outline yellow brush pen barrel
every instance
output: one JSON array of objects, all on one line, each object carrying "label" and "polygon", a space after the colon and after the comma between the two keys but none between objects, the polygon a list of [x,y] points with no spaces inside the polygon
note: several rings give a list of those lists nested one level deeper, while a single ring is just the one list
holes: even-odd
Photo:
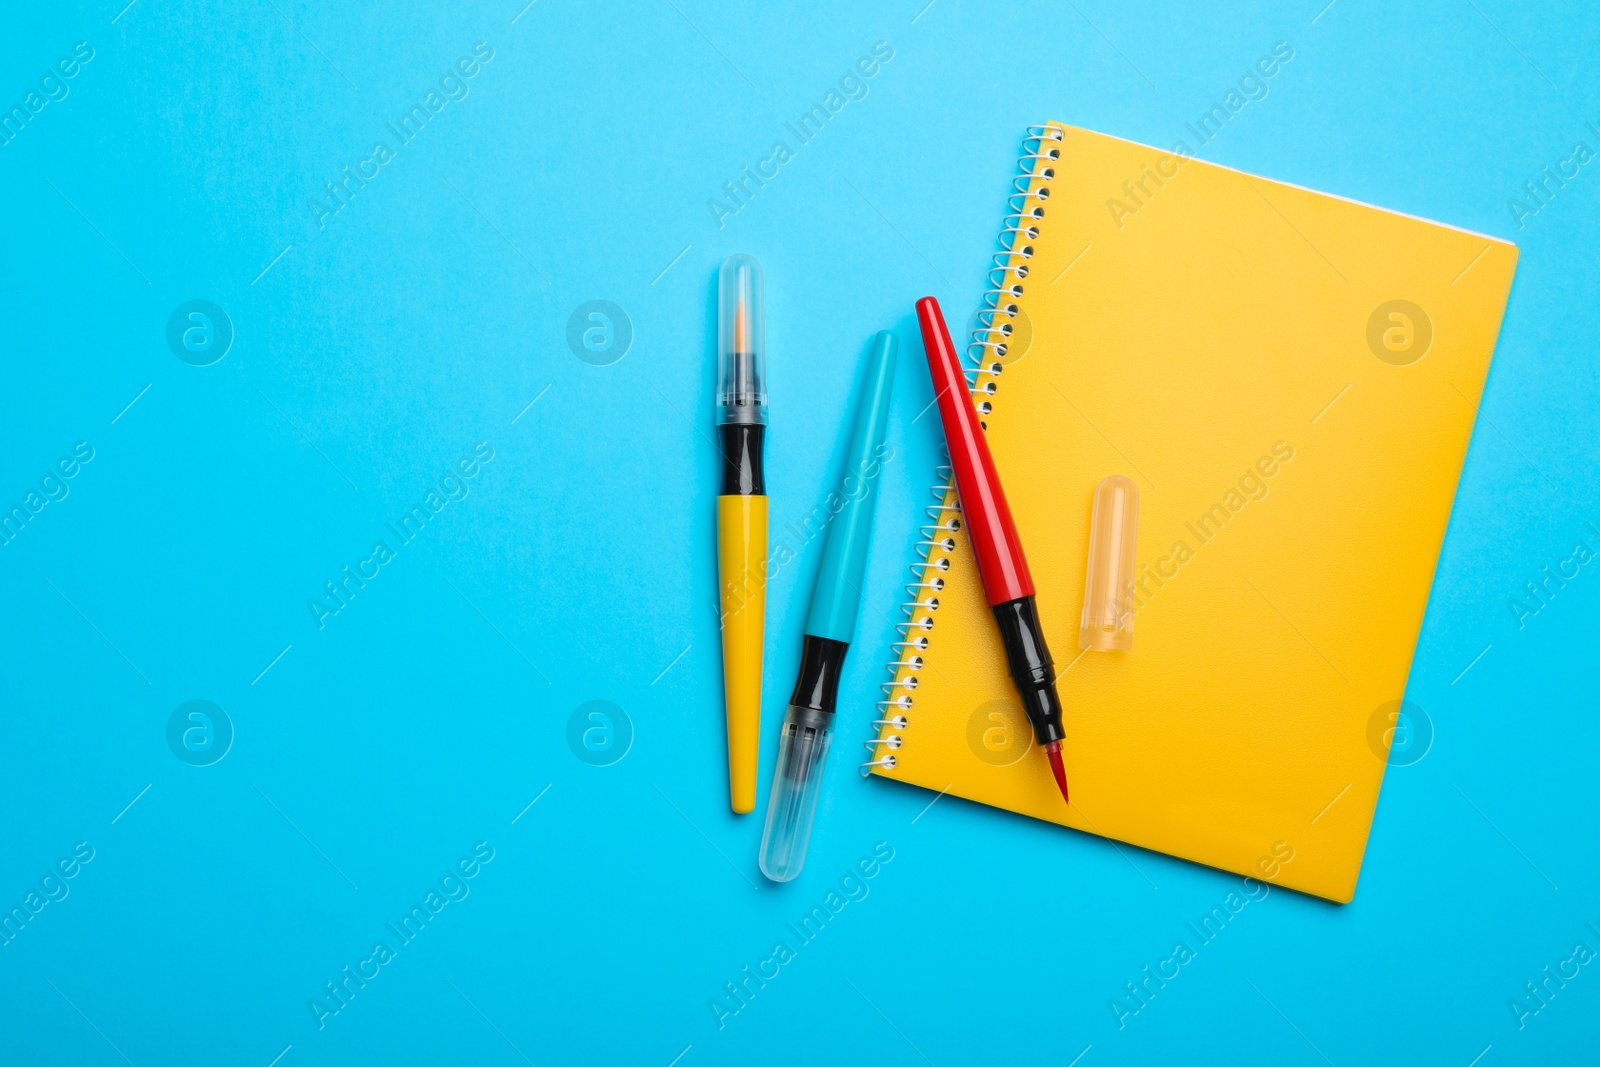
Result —
[{"label": "yellow brush pen barrel", "polygon": [[730,792],[733,812],[746,814],[754,809],[759,748],[768,521],[768,498],[763,495],[722,495],[717,498],[720,599]]},{"label": "yellow brush pen barrel", "polygon": [[760,721],[768,520],[768,507],[763,474],[763,448],[767,418],[761,266],[752,256],[737,254],[729,257],[719,270],[718,295],[719,316],[715,402],[722,468],[718,501],[718,536],[720,599],[731,806],[735,813],[750,813],[755,807]]}]

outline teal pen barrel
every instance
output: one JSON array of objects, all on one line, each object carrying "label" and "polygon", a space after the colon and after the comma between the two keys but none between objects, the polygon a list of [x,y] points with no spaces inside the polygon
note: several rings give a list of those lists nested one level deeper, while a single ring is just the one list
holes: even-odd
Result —
[{"label": "teal pen barrel", "polygon": [[799,675],[780,734],[777,767],[769,797],[759,861],[763,875],[776,882],[790,881],[802,871],[821,787],[835,711],[837,687],[856,622],[870,540],[879,474],[885,457],[884,441],[897,347],[895,336],[886,331],[877,334],[865,366],[838,495],[844,500],[830,526],[804,628],[804,647]]},{"label": "teal pen barrel", "polygon": [[883,330],[876,335],[863,374],[850,442],[841,476],[835,490],[844,502],[831,524],[803,630],[805,634],[848,643],[853,637],[861,596],[881,469],[887,453],[884,443],[898,346],[894,334]]}]

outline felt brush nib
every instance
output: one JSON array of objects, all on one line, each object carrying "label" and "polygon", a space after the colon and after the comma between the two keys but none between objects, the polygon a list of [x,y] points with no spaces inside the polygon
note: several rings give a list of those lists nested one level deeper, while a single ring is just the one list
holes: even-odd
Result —
[{"label": "felt brush nib", "polygon": [[1059,742],[1051,742],[1045,748],[1054,777],[1065,803],[1070,804],[1069,792]]}]

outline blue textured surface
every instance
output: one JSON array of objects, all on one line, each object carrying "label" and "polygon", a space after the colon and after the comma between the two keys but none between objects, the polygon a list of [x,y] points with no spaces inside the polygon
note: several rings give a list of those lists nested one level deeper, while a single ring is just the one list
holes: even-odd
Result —
[{"label": "blue textured surface", "polygon": [[[1399,10],[1367,0],[1174,9],[1154,3],[771,5],[662,0],[600,10],[566,0],[455,4],[116,1],[11,7],[0,42],[0,105],[13,114],[0,153],[5,229],[0,502],[25,509],[0,547],[5,775],[0,776],[0,901],[14,912],[0,951],[0,1057],[9,1063],[617,1063],[1013,1062],[1532,1063],[1592,1059],[1600,978],[1572,949],[1600,950],[1594,639],[1600,565],[1571,563],[1539,602],[1524,587],[1600,548],[1596,358],[1600,161],[1533,201],[1524,187],[1583,143],[1600,151],[1600,24],[1591,5],[1469,0]],[[1523,254],[1408,689],[1435,729],[1426,758],[1388,774],[1355,903],[1341,909],[1279,890],[1245,910],[1136,1013],[1111,1005],[1238,884],[1237,878],[854,774],[937,447],[912,301],[933,292],[958,324],[976,307],[1023,127],[1052,118],[1166,146],[1281,39],[1296,55],[1199,155],[1217,162],[1516,240]],[[778,723],[819,550],[799,532],[841,465],[844,397],[874,332],[893,327],[903,344],[864,610],[807,872],[780,888],[756,874],[759,820],[727,813],[714,567],[711,396],[715,266],[736,250],[766,266],[773,534],[796,553],[770,583],[767,732]],[[234,336],[218,361],[218,318],[167,320],[193,299],[224,308]],[[839,111],[805,144],[786,128],[833,91]],[[807,942],[788,925],[829,902],[840,910]],[[737,213],[723,186],[767,162]],[[409,943],[391,929],[416,905],[431,916]],[[93,59],[40,83],[83,40]],[[350,966],[347,1000],[311,1006]],[[754,995],[713,1007],[735,980]]]}]

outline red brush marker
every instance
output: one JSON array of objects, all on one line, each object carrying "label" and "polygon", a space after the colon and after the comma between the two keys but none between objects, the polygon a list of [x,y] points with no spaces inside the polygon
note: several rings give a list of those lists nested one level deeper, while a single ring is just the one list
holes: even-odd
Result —
[{"label": "red brush marker", "polygon": [[1060,747],[1064,734],[1061,702],[1056,689],[1056,677],[1035,608],[1034,587],[1022,548],[957,355],[936,298],[926,296],[917,302],[918,317],[963,515],[985,593],[1000,629],[1014,683],[1039,742],[1044,746],[1062,796],[1070,803]]}]

